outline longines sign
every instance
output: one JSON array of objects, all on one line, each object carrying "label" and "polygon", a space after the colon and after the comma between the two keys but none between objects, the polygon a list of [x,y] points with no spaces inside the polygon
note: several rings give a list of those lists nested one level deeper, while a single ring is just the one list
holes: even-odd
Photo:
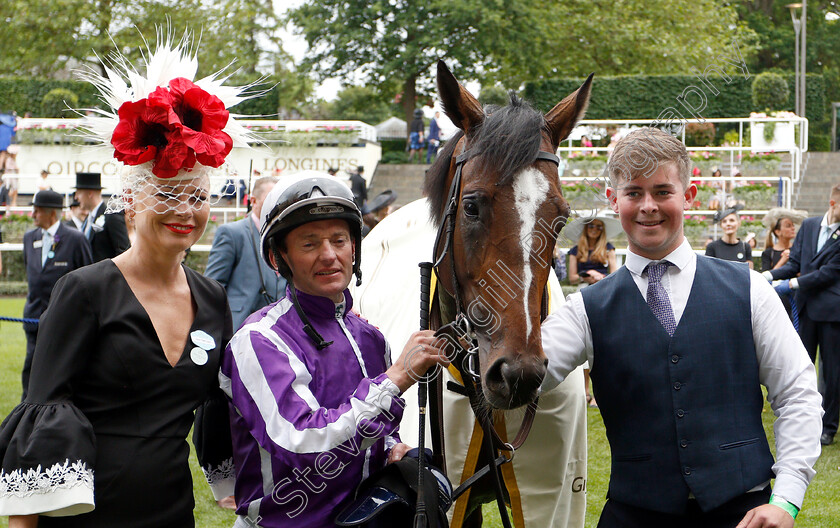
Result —
[{"label": "longines sign", "polygon": [[[374,143],[366,143],[361,146],[342,147],[336,146],[312,147],[273,147],[235,148],[228,158],[228,163],[235,169],[238,178],[248,179],[249,166],[263,175],[276,175],[281,177],[305,170],[317,170],[326,172],[330,167],[346,171],[355,170],[357,166],[364,166],[367,179],[372,176],[381,156],[381,147]],[[90,147],[63,145],[21,145],[17,160],[21,175],[20,190],[24,193],[33,193],[37,187],[36,178],[42,170],[48,170],[48,182],[57,192],[67,192],[74,186],[76,172],[101,172],[106,194],[116,190],[118,163],[113,159],[111,150],[104,147]]]}]

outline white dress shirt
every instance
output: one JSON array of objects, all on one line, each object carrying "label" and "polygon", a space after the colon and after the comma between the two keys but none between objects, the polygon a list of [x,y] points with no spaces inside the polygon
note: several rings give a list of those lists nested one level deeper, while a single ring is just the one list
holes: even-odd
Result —
[{"label": "white dress shirt", "polygon": [[[821,452],[819,440],[822,429],[821,397],[817,391],[815,369],[778,296],[770,284],[759,273],[750,270],[750,297],[752,330],[759,370],[759,380],[767,389],[767,398],[775,415],[776,462],[772,469],[776,475],[774,494],[801,508],[807,486],[815,473],[813,467]],[[542,389],[549,390],[562,381],[569,372],[587,360],[594,367],[598,359],[594,357],[591,330],[581,293],[569,295],[568,301],[548,317],[542,326],[543,349],[549,360],[548,370]],[[696,271],[697,257],[685,239],[682,244],[664,259],[672,263],[662,278],[662,284],[669,296],[675,319],[678,325],[687,304]],[[625,265],[646,301],[648,279],[644,269],[651,260],[628,251]]]},{"label": "white dress shirt", "polygon": [[61,221],[57,221],[46,230],[42,230],[42,239],[41,254],[42,268],[49,257],[49,254],[52,250],[52,245],[55,240],[55,237]]},{"label": "white dress shirt", "polygon": [[820,227],[820,231],[818,235],[818,240],[817,251],[819,251],[822,247],[828,240],[829,236],[840,227],[840,222],[835,222],[831,224],[828,223],[828,216],[830,212],[827,212],[824,216],[821,222]]}]

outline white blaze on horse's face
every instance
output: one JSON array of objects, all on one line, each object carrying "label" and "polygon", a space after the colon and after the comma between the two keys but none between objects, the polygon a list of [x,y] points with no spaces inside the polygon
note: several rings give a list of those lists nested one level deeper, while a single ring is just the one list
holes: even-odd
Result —
[{"label": "white blaze on horse's face", "polygon": [[528,167],[516,175],[513,187],[514,193],[515,205],[521,222],[519,236],[520,244],[522,249],[523,265],[522,280],[524,312],[526,316],[526,338],[531,336],[532,328],[531,315],[529,311],[528,296],[533,278],[531,259],[532,252],[538,249],[533,247],[536,239],[533,235],[537,219],[536,214],[540,207],[546,199],[549,188],[549,184],[544,174],[537,169]]}]

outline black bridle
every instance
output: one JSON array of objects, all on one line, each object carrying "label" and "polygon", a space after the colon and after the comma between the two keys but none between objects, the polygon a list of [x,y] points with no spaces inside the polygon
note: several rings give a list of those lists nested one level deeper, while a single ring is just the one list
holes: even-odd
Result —
[{"label": "black bridle", "polygon": [[[421,329],[429,329],[429,294],[432,268],[440,278],[440,268],[445,257],[449,255],[449,270],[452,280],[455,305],[455,316],[453,321],[440,327],[434,335],[439,336],[445,335],[454,346],[456,353],[453,363],[461,374],[463,386],[450,382],[448,388],[468,397],[474,413],[484,433],[484,445],[490,460],[486,466],[477,471],[453,492],[453,501],[488,472],[492,474],[497,503],[503,524],[507,528],[512,526],[506,509],[501,472],[501,465],[512,460],[516,450],[520,448],[527,437],[534,419],[537,406],[537,399],[529,404],[519,430],[513,442],[506,442],[499,437],[489,413],[481,412],[481,380],[479,360],[479,348],[473,325],[464,309],[452,251],[454,246],[454,231],[460,200],[462,167],[478,153],[467,150],[466,143],[460,154],[455,157],[455,173],[448,192],[445,211],[438,230],[434,247],[435,263],[421,263]],[[432,426],[433,449],[437,451],[435,459],[445,472],[445,460],[443,455],[442,400],[439,395],[431,409],[430,419]],[[430,378],[427,374],[421,381],[418,392],[419,415],[420,415],[418,448],[423,452],[425,440],[425,422],[429,383],[435,384],[435,393],[439,393],[441,381],[439,377]],[[426,528],[425,501],[423,495],[423,470],[419,474],[417,507],[414,528]],[[540,160],[550,161],[559,166],[559,157],[552,152],[538,151],[535,161]],[[547,291],[543,296],[542,316],[547,316]],[[510,455],[498,454],[502,451]]]}]

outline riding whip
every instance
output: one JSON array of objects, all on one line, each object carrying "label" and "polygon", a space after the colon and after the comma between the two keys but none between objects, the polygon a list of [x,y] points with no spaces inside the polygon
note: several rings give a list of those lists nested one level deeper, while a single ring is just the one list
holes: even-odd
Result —
[{"label": "riding whip", "polygon": [[[427,528],[428,524],[426,511],[425,496],[423,483],[424,473],[423,453],[425,452],[425,433],[426,411],[428,392],[428,378],[425,372],[418,387],[419,425],[418,452],[421,454],[418,458],[418,482],[416,511],[414,521],[414,528]],[[432,263],[428,262],[419,263],[420,271],[420,329],[426,331],[429,327],[429,315]]]}]

